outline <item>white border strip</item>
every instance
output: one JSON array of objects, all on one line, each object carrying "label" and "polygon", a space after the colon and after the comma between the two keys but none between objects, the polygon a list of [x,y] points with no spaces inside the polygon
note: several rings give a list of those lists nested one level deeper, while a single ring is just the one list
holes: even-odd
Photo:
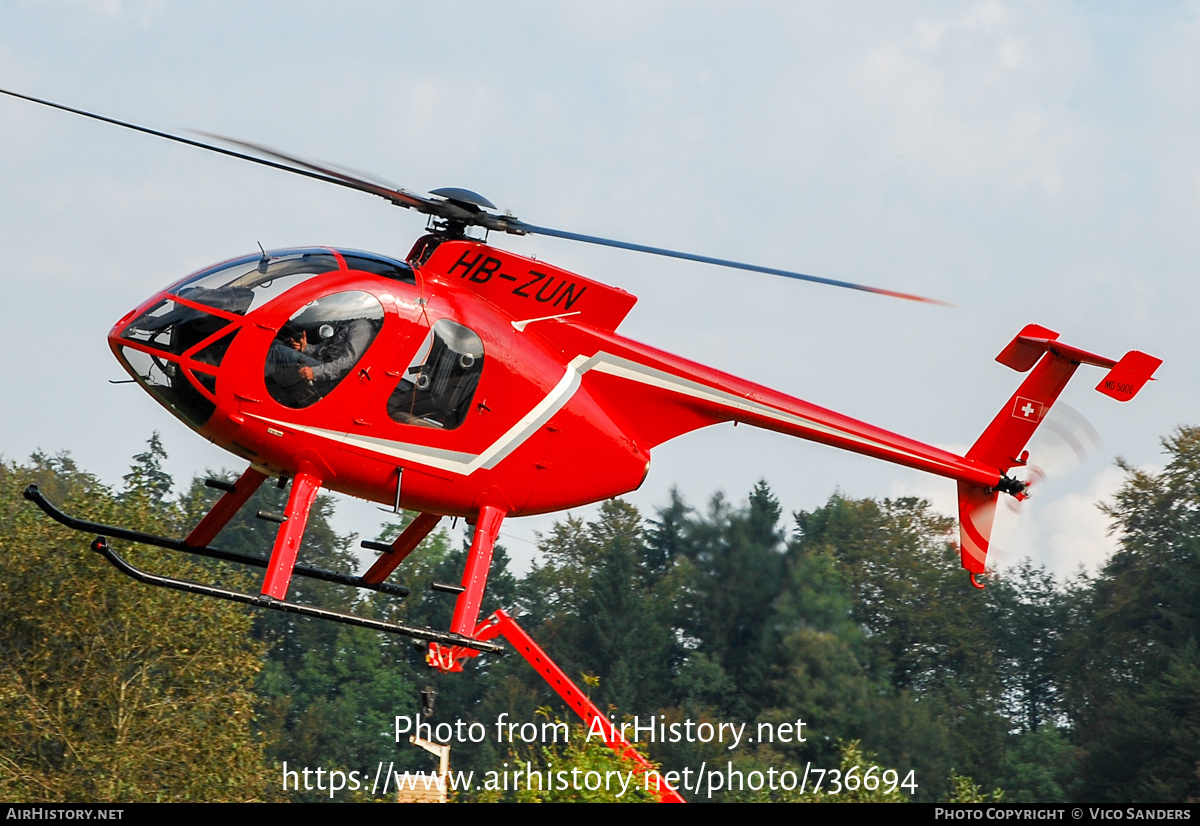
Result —
[{"label": "white border strip", "polygon": [[627,380],[710,402],[732,410],[747,412],[902,456],[929,462],[930,457],[900,448],[895,445],[835,427],[820,421],[790,413],[647,366],[631,360],[600,352],[591,357],[578,356],[569,363],[563,376],[547,395],[507,431],[478,455],[341,432],[247,414],[259,420],[374,452],[408,465],[418,465],[466,476],[480,469],[493,469],[568,403],[581,384],[583,375],[592,369]]}]

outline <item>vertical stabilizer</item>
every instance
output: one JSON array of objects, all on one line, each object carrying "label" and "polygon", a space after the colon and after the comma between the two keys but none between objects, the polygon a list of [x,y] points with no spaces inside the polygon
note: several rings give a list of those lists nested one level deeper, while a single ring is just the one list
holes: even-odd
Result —
[{"label": "vertical stabilizer", "polygon": [[1108,373],[1095,389],[1120,401],[1128,401],[1151,379],[1161,360],[1138,351],[1130,351],[1119,362],[1059,342],[1057,333],[1039,325],[1029,324],[999,354],[997,361],[1019,372],[1031,371],[965,456],[999,469],[1002,475],[1001,484],[991,488],[960,480],[958,486],[962,564],[973,576],[984,572],[998,496],[1003,491],[1021,499],[1025,497],[1028,485],[1006,476],[1011,467],[1025,465],[1025,448],[1080,364],[1088,364],[1108,369]]},{"label": "vertical stabilizer", "polygon": [[981,574],[985,571],[988,548],[999,494],[997,490],[983,487],[960,481],[958,485],[958,498],[960,518],[960,537],[962,566],[973,574]]}]

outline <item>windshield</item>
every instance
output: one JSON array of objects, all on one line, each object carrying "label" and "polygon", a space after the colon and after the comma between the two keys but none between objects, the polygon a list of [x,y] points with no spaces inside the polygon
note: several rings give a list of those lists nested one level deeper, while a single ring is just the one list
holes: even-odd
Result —
[{"label": "windshield", "polygon": [[203,271],[172,289],[173,293],[183,299],[238,315],[244,315],[316,275],[340,269],[337,258],[326,249],[287,250],[277,255],[250,256]]}]

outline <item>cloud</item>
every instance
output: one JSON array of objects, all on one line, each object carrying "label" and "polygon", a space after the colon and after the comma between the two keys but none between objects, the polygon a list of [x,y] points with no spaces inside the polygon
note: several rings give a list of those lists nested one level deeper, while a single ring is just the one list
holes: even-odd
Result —
[{"label": "cloud", "polygon": [[910,167],[917,186],[978,188],[981,184],[1008,192],[1030,189],[1052,196],[1062,192],[1070,150],[1080,126],[1065,102],[1080,76],[1080,63],[1064,61],[1053,52],[1053,44],[1064,42],[1069,53],[1074,34],[1066,22],[1040,16],[1036,19],[1017,19],[997,3],[982,4],[957,20],[918,21],[868,53],[859,68],[862,93],[886,141],[887,157],[879,157],[880,165],[902,158]]},{"label": "cloud", "polygon": [[1107,467],[1091,479],[1084,491],[1042,501],[1035,496],[1015,513],[1002,507],[998,512],[993,539],[997,567],[1015,565],[1027,557],[1060,576],[1071,576],[1081,567],[1093,572],[1100,568],[1117,548],[1117,537],[1111,534],[1111,521],[1100,509],[1101,503],[1111,500],[1124,481],[1124,474],[1117,467]]}]

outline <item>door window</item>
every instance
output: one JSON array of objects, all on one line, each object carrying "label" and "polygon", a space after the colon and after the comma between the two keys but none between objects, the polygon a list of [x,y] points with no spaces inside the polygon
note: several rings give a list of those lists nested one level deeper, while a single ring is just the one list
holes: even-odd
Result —
[{"label": "door window", "polygon": [[483,345],[478,335],[469,329],[448,319],[442,319],[436,322],[388,400],[387,407],[389,416],[396,422],[449,430],[460,426],[468,414],[483,366]]}]

